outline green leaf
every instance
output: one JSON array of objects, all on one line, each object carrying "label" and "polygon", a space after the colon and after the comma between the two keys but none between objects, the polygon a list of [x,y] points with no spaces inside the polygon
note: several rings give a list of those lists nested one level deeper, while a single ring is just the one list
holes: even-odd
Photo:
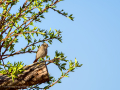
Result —
[{"label": "green leaf", "polygon": [[38,8],[39,12],[43,11],[42,10],[42,8]]},{"label": "green leaf", "polygon": [[32,22],[29,24],[33,26],[33,22]]},{"label": "green leaf", "polygon": [[34,39],[34,33],[31,33],[31,34]]},{"label": "green leaf", "polygon": [[27,19],[24,15],[23,19],[27,20]]},{"label": "green leaf", "polygon": [[70,77],[66,75],[65,75],[64,77]]},{"label": "green leaf", "polygon": [[50,27],[49,34],[51,32],[51,28]]},{"label": "green leaf", "polygon": [[60,80],[56,83],[61,83],[61,80]]},{"label": "green leaf", "polygon": [[17,27],[17,22],[15,22],[15,26]]},{"label": "green leaf", "polygon": [[0,40],[2,40],[3,36],[1,34],[0,36]]},{"label": "green leaf", "polygon": [[14,76],[12,76],[12,80],[14,83]]}]

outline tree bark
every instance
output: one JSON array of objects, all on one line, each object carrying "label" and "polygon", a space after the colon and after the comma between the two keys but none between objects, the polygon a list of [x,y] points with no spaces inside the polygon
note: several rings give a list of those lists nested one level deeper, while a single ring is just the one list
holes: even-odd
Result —
[{"label": "tree bark", "polygon": [[19,78],[15,78],[14,81],[15,82],[13,82],[11,77],[9,77],[6,75],[0,75],[0,90],[11,90],[24,89],[29,87],[27,86],[30,86],[43,83],[48,82],[49,80],[48,69],[47,71],[46,62],[44,61],[40,62],[37,62],[31,65],[26,66],[24,67],[25,71],[21,72],[23,73],[16,76]]}]

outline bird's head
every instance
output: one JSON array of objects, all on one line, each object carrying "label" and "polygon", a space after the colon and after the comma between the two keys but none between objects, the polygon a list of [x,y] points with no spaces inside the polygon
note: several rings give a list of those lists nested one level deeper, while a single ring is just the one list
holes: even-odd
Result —
[{"label": "bird's head", "polygon": [[45,43],[41,45],[46,49],[48,48],[48,45],[49,44]]}]

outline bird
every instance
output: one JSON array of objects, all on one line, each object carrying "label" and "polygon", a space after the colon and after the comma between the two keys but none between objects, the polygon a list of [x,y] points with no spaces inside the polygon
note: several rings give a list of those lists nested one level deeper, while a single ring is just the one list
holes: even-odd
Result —
[{"label": "bird", "polygon": [[39,58],[43,58],[47,55],[47,51],[48,45],[47,43],[43,43],[38,49],[37,53],[36,54],[36,58],[33,63],[37,62]]}]

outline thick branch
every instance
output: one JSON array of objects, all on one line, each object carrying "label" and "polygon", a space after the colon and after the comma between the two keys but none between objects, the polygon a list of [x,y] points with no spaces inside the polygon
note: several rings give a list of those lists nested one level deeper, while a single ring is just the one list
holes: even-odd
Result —
[{"label": "thick branch", "polygon": [[44,62],[37,62],[31,65],[26,66],[24,67],[25,71],[21,74],[17,75],[18,77],[19,78],[15,78],[14,81],[15,82],[13,82],[11,77],[9,77],[6,75],[1,75],[0,78],[0,90],[4,89],[6,90],[10,90],[10,89],[14,90],[19,89],[24,89],[30,87],[28,86],[39,84],[44,83],[49,81],[48,71],[46,66],[46,62],[42,61]]}]

